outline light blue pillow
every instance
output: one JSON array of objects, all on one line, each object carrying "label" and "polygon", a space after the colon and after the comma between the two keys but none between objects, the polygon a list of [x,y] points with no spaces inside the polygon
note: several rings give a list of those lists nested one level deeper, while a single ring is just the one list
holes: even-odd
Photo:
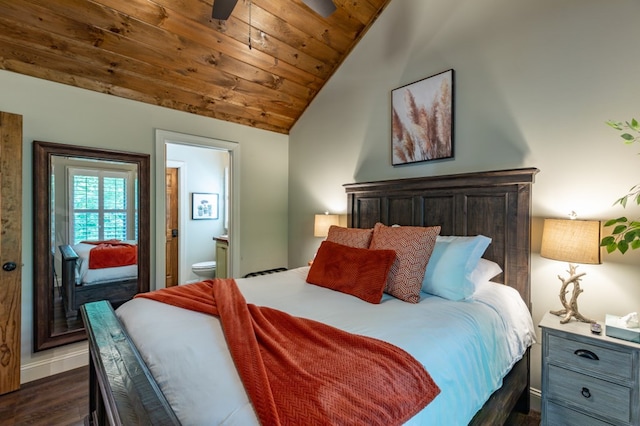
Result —
[{"label": "light blue pillow", "polygon": [[451,300],[457,301],[467,299],[473,294],[475,287],[471,275],[485,251],[491,242],[491,238],[481,235],[471,237],[451,236],[438,236],[434,249],[426,268],[422,286],[422,291]]}]

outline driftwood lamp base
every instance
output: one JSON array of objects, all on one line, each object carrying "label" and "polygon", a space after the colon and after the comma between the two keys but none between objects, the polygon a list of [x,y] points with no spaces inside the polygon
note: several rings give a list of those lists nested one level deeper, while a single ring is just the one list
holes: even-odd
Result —
[{"label": "driftwood lamp base", "polygon": [[[565,279],[558,275],[558,277],[562,283],[559,295],[560,300],[564,308],[560,310],[550,311],[550,313],[562,317],[560,323],[565,324],[574,318],[578,321],[589,323],[595,323],[596,321],[583,316],[578,310],[577,300],[578,296],[584,291],[580,287],[580,279],[587,273],[576,273],[577,265],[569,264],[569,277]],[[569,302],[566,298],[569,291],[568,286],[573,283],[573,291]]]}]

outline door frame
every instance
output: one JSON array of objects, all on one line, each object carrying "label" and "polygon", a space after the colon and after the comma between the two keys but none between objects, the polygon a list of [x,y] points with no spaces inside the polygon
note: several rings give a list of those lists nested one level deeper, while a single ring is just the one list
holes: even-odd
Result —
[{"label": "door frame", "polygon": [[[240,145],[234,142],[176,132],[156,128],[156,198],[156,259],[155,277],[152,281],[153,289],[164,287],[164,278],[161,283],[157,277],[164,277],[166,273],[166,263],[164,254],[166,249],[165,238],[158,238],[165,234],[166,189],[165,180],[165,170],[167,162],[165,148],[167,143],[179,145],[186,145],[226,150],[229,154],[229,165],[230,187],[229,201],[230,205],[229,230],[229,243],[230,247],[229,270],[234,278],[239,276],[240,240]],[[184,235],[183,239],[179,239],[179,244],[187,244],[184,239],[188,237]],[[180,187],[181,197],[186,193]],[[181,270],[178,276],[182,276]]]}]

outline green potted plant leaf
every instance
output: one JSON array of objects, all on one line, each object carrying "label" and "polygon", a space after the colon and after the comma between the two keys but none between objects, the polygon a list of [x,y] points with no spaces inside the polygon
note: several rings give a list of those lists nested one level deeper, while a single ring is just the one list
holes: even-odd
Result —
[{"label": "green potted plant leaf", "polygon": [[[619,217],[605,222],[605,227],[615,226],[611,235],[606,237],[601,240],[601,246],[606,247],[607,252],[611,253],[617,250],[624,254],[630,248],[633,250],[640,248],[640,219],[630,220],[626,217]],[[634,117],[631,121],[619,122],[610,120],[605,123],[615,129],[622,132],[621,136],[625,144],[631,145],[636,142],[640,142],[640,124]],[[624,208],[630,200],[640,206],[640,184],[636,184],[629,190],[627,194],[615,201],[613,205],[620,204]]]}]

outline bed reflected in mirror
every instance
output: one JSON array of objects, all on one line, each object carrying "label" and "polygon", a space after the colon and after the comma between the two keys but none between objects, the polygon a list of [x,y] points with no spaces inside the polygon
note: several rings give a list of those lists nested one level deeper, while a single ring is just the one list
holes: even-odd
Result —
[{"label": "bed reflected in mirror", "polygon": [[35,308],[34,312],[35,350],[40,350],[84,339],[86,335],[79,311],[81,304],[99,300],[108,300],[114,307],[132,298],[135,294],[149,289],[149,155],[138,154],[34,141],[34,210],[35,214],[34,277]]}]

